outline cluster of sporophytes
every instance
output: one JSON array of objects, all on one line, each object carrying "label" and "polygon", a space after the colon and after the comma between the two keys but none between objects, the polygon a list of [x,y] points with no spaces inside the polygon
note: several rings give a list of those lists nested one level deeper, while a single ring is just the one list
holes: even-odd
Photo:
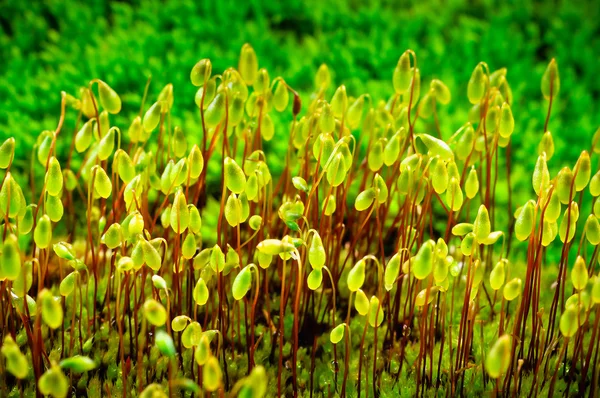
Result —
[{"label": "cluster of sporophytes", "polygon": [[[104,81],[94,79],[75,96],[63,93],[57,128],[40,134],[33,152],[29,181],[20,182],[11,172],[17,140],[10,138],[0,145],[0,167],[4,173],[0,190],[1,237],[0,274],[1,396],[207,396],[383,396],[439,394],[599,394],[600,279],[596,273],[600,238],[600,172],[593,173],[590,154],[600,153],[599,133],[572,168],[564,167],[552,178],[548,166],[555,148],[547,124],[560,87],[557,62],[552,60],[542,78],[541,91],[548,105],[545,129],[539,136],[539,157],[532,175],[531,199],[513,211],[508,188],[508,205],[496,202],[498,184],[511,185],[510,142],[514,127],[506,68],[491,72],[485,63],[477,64],[468,83],[469,119],[454,135],[438,119],[436,109],[451,101],[451,93],[440,79],[423,84],[414,52],[403,52],[392,75],[394,94],[386,102],[365,94],[350,96],[343,85],[333,89],[329,69],[323,64],[315,75],[315,91],[303,105],[298,94],[280,77],[272,80],[249,45],[243,46],[238,66],[213,75],[210,59],[202,59],[191,69],[190,82],[197,87],[198,129],[190,135],[170,123],[176,95],[172,85],[166,85],[154,101],[145,95],[138,114],[123,132],[109,120],[123,108],[119,95]],[[268,140],[285,135],[289,141],[287,153],[268,153]],[[281,175],[271,175],[269,161],[273,156],[286,159]],[[57,159],[57,140],[71,142],[66,158]],[[523,242],[527,251],[509,253],[513,239]],[[291,113],[292,123],[275,123],[277,113]],[[545,260],[550,249],[561,252],[558,264]],[[78,114],[74,127],[65,125],[66,111]],[[495,224],[508,213],[512,221],[502,229]],[[217,185],[207,179],[209,168],[220,175]],[[34,169],[42,169],[46,179],[36,182]],[[579,217],[583,208],[592,208],[591,215]]]}]

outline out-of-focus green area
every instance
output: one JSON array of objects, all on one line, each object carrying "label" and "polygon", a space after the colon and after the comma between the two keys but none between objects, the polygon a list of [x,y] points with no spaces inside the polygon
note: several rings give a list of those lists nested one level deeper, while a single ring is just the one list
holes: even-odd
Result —
[{"label": "out-of-focus green area", "polygon": [[[173,113],[175,120],[192,138],[200,129],[194,102],[195,87],[189,83],[189,71],[198,59],[210,57],[216,74],[236,64],[242,43],[250,42],[258,53],[260,66],[268,68],[272,78],[279,75],[306,96],[313,89],[313,75],[321,63],[327,63],[333,72],[336,85],[345,83],[351,96],[367,92],[379,99],[385,99],[392,93],[391,74],[400,54],[409,47],[416,51],[424,85],[434,78],[440,78],[451,88],[453,103],[439,110],[443,133],[446,138],[467,120],[466,85],[475,63],[486,61],[492,70],[506,66],[514,95],[513,111],[516,119],[516,130],[513,136],[513,188],[530,192],[530,177],[547,107],[540,93],[540,79],[550,57],[557,57],[561,76],[561,91],[550,122],[556,145],[556,156],[549,165],[553,173],[566,164],[573,165],[581,149],[589,148],[591,137],[600,121],[598,102],[600,83],[596,72],[600,64],[600,6],[598,2],[474,1],[457,0],[424,2],[394,1],[246,1],[98,1],[90,2],[58,1],[30,2],[10,0],[0,5],[0,140],[13,135],[18,139],[16,166],[23,165],[38,134],[45,129],[54,129],[58,120],[61,89],[74,94],[94,76],[107,81],[124,99],[124,116],[138,113],[146,78],[152,74],[150,98],[154,98],[166,83],[174,83],[176,103]],[[130,119],[115,121],[123,128],[129,125]],[[274,140],[274,145],[286,146],[286,140]],[[278,134],[287,134],[287,127],[279,129]],[[63,149],[70,140],[62,140]],[[498,192],[501,201],[505,193]]]}]

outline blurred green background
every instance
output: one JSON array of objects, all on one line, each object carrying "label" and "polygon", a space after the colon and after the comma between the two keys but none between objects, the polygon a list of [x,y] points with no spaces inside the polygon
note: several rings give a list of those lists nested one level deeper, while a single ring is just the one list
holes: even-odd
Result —
[{"label": "blurred green background", "polygon": [[[236,65],[241,45],[250,42],[258,54],[260,65],[269,69],[272,78],[280,74],[307,98],[313,87],[313,76],[320,63],[328,63],[333,73],[335,86],[344,83],[353,96],[368,92],[377,99],[386,99],[392,92],[391,75],[400,54],[409,47],[416,51],[424,84],[435,78],[441,78],[453,92],[453,102],[440,110],[443,134],[446,138],[467,120],[466,85],[473,68],[479,60],[487,62],[492,70],[506,66],[514,95],[513,110],[517,127],[513,136],[514,190],[528,196],[531,191],[530,173],[533,168],[547,106],[540,93],[540,79],[549,59],[557,57],[561,76],[561,90],[549,125],[556,142],[556,154],[550,164],[552,174],[565,164],[573,165],[581,149],[589,148],[591,138],[600,121],[599,110],[600,82],[597,71],[600,66],[600,1],[475,1],[455,0],[422,2],[373,0],[367,2],[334,0],[242,1],[99,1],[83,2],[50,0],[33,2],[10,0],[0,3],[0,140],[13,135],[18,141],[17,167],[24,164],[37,135],[43,130],[55,128],[59,115],[60,90],[72,93],[95,77],[105,80],[123,96],[124,110],[114,122],[125,129],[138,110],[147,76],[152,75],[150,98],[154,98],[166,83],[174,83],[176,103],[174,110],[175,123],[181,125],[191,138],[201,130],[193,101],[195,89],[189,81],[189,71],[198,59],[212,58],[214,74]],[[282,125],[278,134],[287,134],[287,125]],[[286,140],[274,140],[274,145],[286,145]]]}]

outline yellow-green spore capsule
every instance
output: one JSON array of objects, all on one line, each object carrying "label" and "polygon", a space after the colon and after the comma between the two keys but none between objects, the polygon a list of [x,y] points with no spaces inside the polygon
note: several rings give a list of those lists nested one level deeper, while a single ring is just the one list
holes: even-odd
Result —
[{"label": "yellow-green spore capsule", "polygon": [[223,271],[226,263],[225,256],[222,250],[218,244],[215,244],[212,249],[210,258],[209,263],[213,271],[218,273]]},{"label": "yellow-green spore capsule", "polygon": [[432,183],[434,189],[437,194],[442,194],[446,189],[448,185],[448,181],[449,179],[447,170],[446,165],[442,160],[438,159],[432,171],[431,179]]},{"label": "yellow-green spore capsule", "polygon": [[487,131],[487,134],[495,134],[498,128],[501,114],[500,107],[496,105],[497,106],[491,106],[488,110],[485,120],[485,127]]},{"label": "yellow-green spore capsule", "polygon": [[361,259],[351,268],[347,276],[347,282],[348,288],[351,292],[355,292],[363,286],[365,278],[365,267],[366,269],[365,260]]},{"label": "yellow-green spore capsule", "polygon": [[594,214],[590,214],[587,219],[585,227],[586,237],[589,243],[595,246],[600,244],[600,223],[597,218]]},{"label": "yellow-green spore capsule", "polygon": [[44,373],[43,373],[38,382],[38,387],[41,394],[55,398],[66,398],[69,391],[69,379],[64,374],[60,366],[54,364]]},{"label": "yellow-green spore capsule", "polygon": [[376,197],[377,201],[381,204],[386,202],[389,194],[389,191],[386,183],[382,177],[378,174],[376,174],[373,181],[373,187],[376,193]]},{"label": "yellow-green spore capsule", "polygon": [[330,333],[330,339],[331,343],[336,344],[337,344],[343,339],[346,326],[346,325],[347,324],[343,323],[339,325],[338,324],[335,328],[334,327]]},{"label": "yellow-green spore capsule", "polygon": [[182,337],[182,343],[185,348],[191,348],[199,345],[202,337],[202,329],[199,323],[194,321],[190,323],[182,334],[181,339]]},{"label": "yellow-green spore capsule", "polygon": [[415,299],[415,305],[419,307],[421,307],[425,305],[425,303],[430,304],[434,299],[437,295],[441,289],[437,286],[432,286],[434,287],[424,289],[420,291],[417,295]]},{"label": "yellow-green spore capsule", "polygon": [[326,90],[331,82],[331,75],[329,70],[326,64],[321,64],[315,76],[315,87],[321,91]]},{"label": "yellow-green spore capsule", "polygon": [[458,211],[462,207],[463,201],[463,194],[459,184],[459,182],[456,178],[452,177],[449,183],[448,188],[446,191],[446,202],[447,206],[451,208],[454,211]]},{"label": "yellow-green spore capsule", "polygon": [[77,271],[73,271],[64,277],[59,286],[59,291],[62,296],[66,297],[68,296],[74,291],[77,279],[78,274]]},{"label": "yellow-green spore capsule", "polygon": [[15,144],[15,140],[12,136],[3,142],[0,146],[0,169],[6,169],[12,161],[14,156]]},{"label": "yellow-green spore capsule", "polygon": [[220,387],[222,380],[222,374],[220,366],[217,358],[213,356],[210,356],[204,365],[202,369],[203,375],[203,385],[206,390],[210,392],[215,391]]},{"label": "yellow-green spore capsule", "polygon": [[368,165],[370,170],[374,172],[378,171],[382,167],[384,162],[384,158],[383,153],[384,149],[382,140],[377,140],[372,146],[368,156]]},{"label": "yellow-green spore capsule", "polygon": [[401,55],[399,59],[396,67],[394,71],[392,80],[394,89],[397,94],[403,94],[409,89],[413,75],[410,64],[410,54],[408,50]]},{"label": "yellow-green spore capsule", "polygon": [[334,149],[335,143],[331,134],[320,134],[315,140],[312,148],[315,159],[319,160],[321,167],[325,167],[326,164]]},{"label": "yellow-green spore capsule", "polygon": [[0,189],[0,214],[7,214],[11,218],[17,217],[25,205],[23,194],[21,188],[15,180],[10,172],[7,172],[4,180]]},{"label": "yellow-green spore capsule", "polygon": [[591,297],[593,302],[597,304],[600,303],[600,274],[596,275],[592,288]]},{"label": "yellow-green spore capsule", "polygon": [[464,256],[471,256],[473,253],[476,246],[476,241],[474,232],[470,232],[465,235],[465,236],[461,242],[461,246],[460,247],[461,251]]},{"label": "yellow-green spore capsule", "polygon": [[468,123],[459,129],[456,134],[460,134],[456,143],[456,156],[462,160],[466,159],[468,155],[472,152],[475,140],[475,132],[471,124],[472,123]]},{"label": "yellow-green spore capsule", "polygon": [[385,269],[384,274],[384,283],[386,291],[391,291],[395,283],[400,271],[400,265],[401,257],[399,253],[396,253],[388,262]]},{"label": "yellow-green spore capsule", "polygon": [[376,197],[376,191],[372,188],[368,188],[357,195],[355,202],[355,209],[358,211],[363,211],[371,206]]},{"label": "yellow-green spore capsule", "polygon": [[16,296],[21,298],[25,297],[32,285],[33,281],[32,271],[33,267],[33,261],[26,261],[20,268],[19,274],[13,282],[12,289]]},{"label": "yellow-green spore capsule", "polygon": [[39,220],[35,228],[34,233],[34,240],[36,244],[39,248],[44,249],[48,248],[52,239],[52,231],[51,220],[47,215],[43,215]]},{"label": "yellow-green spore capsule", "polygon": [[380,304],[380,300],[376,296],[372,296],[369,303],[369,318],[368,316],[369,324],[373,327],[379,327],[383,321],[384,317],[384,308]]},{"label": "yellow-green spore capsule", "polygon": [[[129,155],[122,149],[118,149],[115,153],[113,160],[113,170],[117,170],[119,176],[123,182],[128,183],[135,177],[136,173],[135,167]],[[68,185],[66,189],[69,189]]]},{"label": "yellow-green spore capsule", "polygon": [[583,151],[580,156],[576,164],[576,168],[575,168],[577,172],[575,176],[575,188],[577,192],[582,191],[587,185],[590,180],[591,172],[591,162],[589,154],[587,151]]},{"label": "yellow-green spore capsule", "polygon": [[434,263],[433,274],[434,280],[438,285],[442,284],[446,279],[447,281],[447,277],[449,270],[449,266],[452,264],[453,260],[452,256],[446,256],[445,258],[441,258],[438,256]]},{"label": "yellow-green spore capsule", "polygon": [[[29,204],[25,209],[24,213],[19,217],[18,231],[20,235],[24,235],[29,234],[33,226],[34,217],[33,216],[33,212],[34,204]],[[0,213],[2,213],[1,208]]]},{"label": "yellow-green spore capsule", "polygon": [[560,319],[559,326],[560,330],[564,337],[570,337],[574,336],[577,331],[579,327],[579,313],[578,306],[573,305],[566,308]]},{"label": "yellow-green spore capsule", "polygon": [[365,293],[360,289],[356,290],[356,295],[354,304],[355,308],[359,314],[363,316],[367,314],[369,311],[369,300]]},{"label": "yellow-green spore capsule", "polygon": [[228,197],[225,204],[224,211],[225,218],[230,226],[235,227],[241,223],[242,216],[241,213],[241,204],[239,200],[236,195],[232,193]]},{"label": "yellow-green spore capsule", "polygon": [[574,238],[576,230],[578,218],[579,218],[579,210],[578,206],[576,202],[571,202],[571,204],[565,211],[559,227],[559,235],[560,239],[563,243],[566,241],[570,241]]},{"label": "yellow-green spore capsule", "polygon": [[174,332],[179,332],[183,331],[191,320],[188,316],[184,315],[180,315],[178,316],[174,317],[171,323],[171,327]]},{"label": "yellow-green spore capsule", "polygon": [[247,294],[251,287],[252,279],[251,270],[248,265],[242,269],[237,275],[232,285],[232,294],[235,300],[240,300]]},{"label": "yellow-green spore capsule", "polygon": [[541,156],[542,153],[546,153],[546,157],[548,161],[549,160],[553,157],[555,149],[554,143],[551,132],[547,130],[543,135],[538,146],[538,152]]},{"label": "yellow-green spore capsule", "polygon": [[37,157],[38,161],[42,166],[46,166],[47,161],[49,157],[53,139],[53,133],[48,131],[44,131],[38,139],[38,143],[41,140],[38,147],[37,153]]},{"label": "yellow-green spore capsule", "polygon": [[584,259],[580,256],[578,256],[573,267],[571,271],[571,280],[575,289],[579,291],[583,290],[587,285],[589,279],[588,275],[588,271]]},{"label": "yellow-green spore capsule", "polygon": [[512,113],[511,108],[508,103],[504,102],[501,107],[499,125],[499,135],[505,138],[510,137],[514,129],[514,118]]},{"label": "yellow-green spore capsule", "polygon": [[396,133],[388,140],[384,148],[383,153],[383,161],[385,165],[389,167],[395,163],[398,159],[400,151],[400,138],[399,133]]},{"label": "yellow-green spore capsule", "polygon": [[505,279],[505,267],[506,261],[501,260],[496,263],[490,274],[490,285],[493,290],[499,290],[504,283]]},{"label": "yellow-green spore capsule", "polygon": [[345,85],[340,85],[336,90],[332,98],[331,103],[331,108],[333,115],[337,118],[341,119],[345,114],[348,107],[348,98]]},{"label": "yellow-green spore capsule", "polygon": [[482,242],[487,239],[491,232],[491,223],[488,211],[485,205],[481,205],[478,210],[478,212],[474,224],[473,231],[478,242]]},{"label": "yellow-green spore capsule", "polygon": [[412,270],[415,277],[420,280],[424,279],[431,273],[433,268],[434,256],[435,242],[432,240],[428,240],[422,244],[417,253],[412,260]]},{"label": "yellow-green spore capsule", "polygon": [[456,236],[463,236],[470,232],[472,232],[473,228],[473,224],[467,223],[460,223],[455,225],[452,229],[452,234]]},{"label": "yellow-green spore capsule", "polygon": [[45,202],[45,207],[46,213],[50,218],[52,222],[58,222],[61,220],[64,213],[64,209],[62,201],[59,197],[47,195]]},{"label": "yellow-green spore capsule", "polygon": [[317,289],[321,286],[323,278],[323,274],[322,269],[313,269],[309,274],[307,280],[307,286],[313,291]]},{"label": "yellow-green spore capsule", "polygon": [[112,114],[116,114],[120,112],[122,104],[119,95],[107,84],[103,81],[99,80],[95,80],[98,84],[98,88],[100,104],[105,110]]},{"label": "yellow-green spore capsule", "polygon": [[6,237],[3,243],[2,250],[0,253],[0,279],[6,279],[12,281],[18,277],[21,269],[21,258],[17,238],[15,235],[11,234]]},{"label": "yellow-green spore capsule", "polygon": [[153,299],[147,299],[143,306],[143,310],[145,318],[149,322],[153,325],[158,327],[162,326],[166,323],[167,319],[167,313],[163,305],[157,301]]},{"label": "yellow-green spore capsule", "polygon": [[38,302],[41,301],[41,305],[42,319],[46,325],[52,329],[57,329],[62,325],[63,321],[63,310],[61,305],[48,290],[44,289],[38,296]]},{"label": "yellow-green spore capsule", "polygon": [[93,184],[95,192],[102,198],[106,199],[111,196],[112,190],[112,183],[106,172],[102,167],[98,166],[94,166],[93,173],[94,177]]},{"label": "yellow-green spore capsule", "polygon": [[557,193],[555,189],[553,189],[551,194],[548,199],[549,201],[544,214],[545,219],[552,222],[556,222],[560,216],[561,208],[561,204]]},{"label": "yellow-green spore capsule", "polygon": [[591,178],[590,182],[589,187],[590,192],[593,197],[598,197],[600,194],[600,170]]},{"label": "yellow-green spore capsule", "polygon": [[507,371],[510,364],[511,356],[511,340],[509,335],[505,334],[498,339],[492,346],[486,358],[485,365],[486,370],[489,376],[494,379],[498,379],[503,374]]},{"label": "yellow-green spore capsule", "polygon": [[256,254],[256,260],[261,268],[266,269],[269,267],[272,261],[273,255],[268,254],[263,252],[257,249]]},{"label": "yellow-green spore capsule", "polygon": [[269,141],[274,137],[275,133],[275,126],[271,117],[269,114],[266,114],[262,116],[261,125],[261,136],[265,141]]},{"label": "yellow-green spore capsule", "polygon": [[187,140],[183,131],[179,126],[176,126],[173,133],[172,141],[172,145],[173,151],[176,157],[179,158],[183,157],[187,151]]},{"label": "yellow-green spore capsule", "polygon": [[545,71],[542,77],[541,84],[541,90],[543,95],[545,99],[549,100],[551,97],[555,97],[559,92],[560,88],[560,79],[559,75],[558,66],[556,60],[553,58],[550,62]]},{"label": "yellow-green spore capsule", "polygon": [[265,239],[257,245],[258,251],[271,256],[278,255],[284,253],[289,253],[295,250],[295,246],[287,241],[283,241],[278,239]]},{"label": "yellow-green spore capsule", "polygon": [[418,136],[423,142],[428,149],[431,156],[438,156],[442,161],[448,162],[454,159],[454,155],[450,147],[442,140],[434,137],[427,134],[419,134]]},{"label": "yellow-green spore capsule", "polygon": [[94,119],[90,119],[85,123],[77,133],[75,137],[75,148],[77,152],[81,153],[88,149],[92,141],[93,137],[93,133],[94,123],[97,121]]},{"label": "yellow-green spore capsule", "polygon": [[203,170],[204,166],[204,159],[202,153],[199,148],[195,143],[188,156],[188,160],[190,173],[190,178],[194,179],[199,177]]},{"label": "yellow-green spore capsule", "polygon": [[451,94],[449,89],[443,82],[438,79],[432,79],[430,86],[433,91],[435,95],[435,99],[441,104],[446,105],[451,101]]},{"label": "yellow-green spore capsule", "polygon": [[25,379],[29,373],[29,365],[26,357],[20,350],[18,346],[9,333],[5,335],[4,341],[0,350],[6,361],[6,370],[15,377],[19,379]]},{"label": "yellow-green spore capsule", "polygon": [[343,157],[341,153],[336,153],[328,164],[326,170],[326,174],[327,180],[330,185],[334,187],[339,186],[344,180],[346,176],[346,170],[344,164]]},{"label": "yellow-green spore capsule", "polygon": [[238,67],[238,69],[240,74],[246,85],[251,86],[257,78],[258,74],[258,60],[256,54],[254,50],[250,44],[247,43],[242,46]]},{"label": "yellow-green spore capsule", "polygon": [[206,304],[208,300],[209,296],[209,292],[205,281],[203,278],[199,278],[194,288],[193,295],[194,300],[196,304],[202,306]]},{"label": "yellow-green spore capsule", "polygon": [[335,128],[335,118],[331,109],[330,104],[324,103],[321,110],[321,114],[319,120],[319,126],[322,132],[327,133],[331,133]]},{"label": "yellow-green spore capsule", "polygon": [[175,195],[173,203],[170,214],[170,220],[169,224],[174,231],[175,232],[180,234],[186,230],[189,224],[190,220],[190,215],[187,203],[184,192],[180,189]]},{"label": "yellow-green spore capsule", "polygon": [[136,116],[133,120],[128,129],[127,134],[131,143],[137,143],[141,141],[145,141],[149,137],[149,133],[145,132],[143,126],[142,119],[140,116]]},{"label": "yellow-green spore capsule", "polygon": [[468,199],[473,199],[477,194],[479,190],[479,183],[478,176],[476,170],[474,166],[472,166],[465,182],[465,193]]},{"label": "yellow-green spore capsule", "polygon": [[228,189],[232,192],[238,194],[244,191],[246,184],[246,178],[243,171],[235,161],[235,160],[227,156],[224,161],[224,165],[225,183]]},{"label": "yellow-green spore capsule", "polygon": [[54,196],[58,196],[61,191],[63,187],[63,176],[60,164],[56,158],[52,157],[49,162],[48,170],[46,174],[46,189],[49,195]]},{"label": "yellow-green spore capsule", "polygon": [[289,103],[289,93],[285,83],[282,78],[277,85],[273,94],[272,101],[273,99],[273,104],[276,110],[280,112],[284,111],[287,107]]},{"label": "yellow-green spore capsule", "polygon": [[349,107],[346,114],[346,118],[347,124],[350,129],[356,129],[359,125],[362,118],[364,107],[364,95],[359,96]]},{"label": "yellow-green spore capsule", "polygon": [[333,195],[329,195],[329,197],[324,200],[322,206],[322,210],[325,216],[331,216],[336,210],[337,205],[336,204],[336,199],[334,195],[332,194]]},{"label": "yellow-green spore capsule", "polygon": [[190,79],[193,85],[197,87],[203,86],[210,78],[212,71],[212,64],[210,59],[202,59],[196,63],[192,69],[190,73]]},{"label": "yellow-green spore capsule", "polygon": [[536,162],[532,178],[532,182],[534,190],[539,197],[546,189],[550,181],[550,177],[547,165],[545,152],[540,154]]},{"label": "yellow-green spore capsule", "polygon": [[197,246],[196,245],[196,241],[195,237],[193,233],[188,233],[182,244],[182,255],[185,259],[189,259],[193,258],[196,253]]},{"label": "yellow-green spore capsule", "polygon": [[143,117],[142,121],[142,125],[145,132],[148,133],[152,132],[158,125],[160,121],[161,117],[162,107],[160,101],[157,101],[147,110]]},{"label": "yellow-green spore capsule", "polygon": [[542,245],[546,247],[553,242],[556,237],[558,233],[558,223],[549,221],[545,218],[543,222],[542,241]]},{"label": "yellow-green spore capsule", "polygon": [[473,104],[479,103],[484,96],[487,86],[487,77],[484,72],[482,65],[478,64],[473,71],[469,81],[468,86],[467,93],[469,101]]},{"label": "yellow-green spore capsule", "polygon": [[161,256],[158,251],[151,243],[147,241],[142,239],[141,242],[141,246],[145,263],[149,266],[152,270],[157,271],[161,268],[162,262]]},{"label": "yellow-green spore capsule", "polygon": [[316,231],[313,236],[309,250],[308,256],[310,265],[314,269],[321,269],[325,264],[326,258],[326,254],[324,246],[321,237]]},{"label": "yellow-green spore capsule", "polygon": [[197,91],[194,99],[197,107],[206,110],[214,98],[217,91],[217,86],[216,82],[217,76],[215,76],[208,80],[204,86],[200,87]]},{"label": "yellow-green spore capsule", "polygon": [[194,204],[190,204],[188,205],[189,217],[189,223],[188,227],[189,229],[192,233],[197,234],[200,232],[202,225],[202,220],[199,211],[196,206],[192,205]]},{"label": "yellow-green spore capsule", "polygon": [[[561,203],[568,204],[572,198],[575,192],[573,172],[567,167],[563,167],[559,172],[557,177],[556,186],[556,190]],[[570,188],[573,187],[573,189]]]},{"label": "yellow-green spore capsule", "polygon": [[516,219],[515,224],[515,234],[518,240],[523,241],[529,238],[530,234],[531,235],[534,222],[534,204],[532,201],[528,201],[522,208],[519,213]]},{"label": "yellow-green spore capsule", "polygon": [[518,278],[514,278],[505,285],[503,290],[503,294],[504,298],[508,301],[512,301],[513,300],[519,296],[521,292],[522,281]]}]

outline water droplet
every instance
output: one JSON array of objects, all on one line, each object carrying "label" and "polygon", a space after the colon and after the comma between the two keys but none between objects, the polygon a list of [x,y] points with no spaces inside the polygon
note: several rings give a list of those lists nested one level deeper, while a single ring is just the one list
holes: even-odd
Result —
[{"label": "water droplet", "polygon": [[411,328],[407,325],[403,325],[402,333],[403,337],[407,337],[409,336],[411,332]]},{"label": "water droplet", "polygon": [[330,364],[330,366],[332,370],[334,373],[338,373],[339,371],[339,362],[335,360],[332,360]]}]

